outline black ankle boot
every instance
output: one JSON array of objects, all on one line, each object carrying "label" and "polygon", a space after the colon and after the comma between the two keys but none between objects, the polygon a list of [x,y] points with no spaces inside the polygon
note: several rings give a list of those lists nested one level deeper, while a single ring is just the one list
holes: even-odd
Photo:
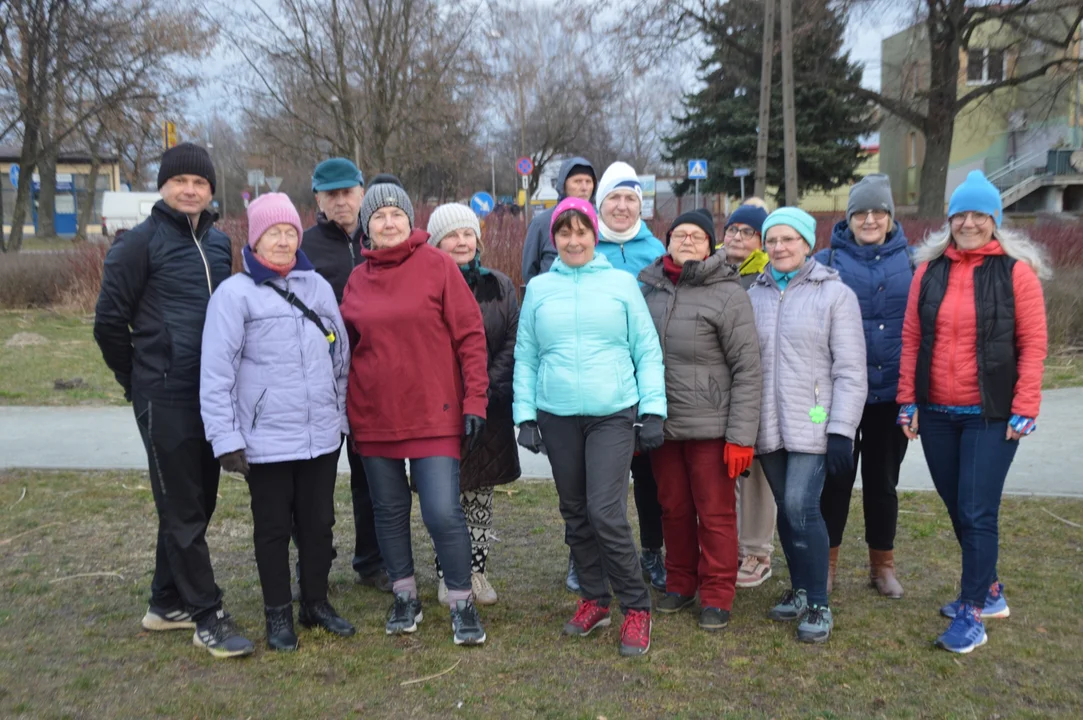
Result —
[{"label": "black ankle boot", "polygon": [[302,601],[299,616],[299,622],[304,626],[310,628],[318,626],[329,632],[342,637],[348,637],[354,635],[356,631],[353,625],[338,615],[328,601],[323,600],[310,603]]},{"label": "black ankle boot", "polygon": [[293,620],[292,603],[277,607],[265,606],[267,640],[270,648],[277,651],[292,651],[298,648],[298,639],[294,629]]}]

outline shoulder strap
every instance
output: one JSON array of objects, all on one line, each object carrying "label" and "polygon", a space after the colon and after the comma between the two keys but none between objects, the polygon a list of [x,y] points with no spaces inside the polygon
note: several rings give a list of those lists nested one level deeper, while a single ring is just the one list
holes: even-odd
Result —
[{"label": "shoulder strap", "polygon": [[287,292],[271,283],[266,284],[283,298],[291,305],[300,311],[304,317],[315,324],[331,345],[336,339],[334,332],[329,332],[324,325],[317,314],[313,311],[291,292]]}]

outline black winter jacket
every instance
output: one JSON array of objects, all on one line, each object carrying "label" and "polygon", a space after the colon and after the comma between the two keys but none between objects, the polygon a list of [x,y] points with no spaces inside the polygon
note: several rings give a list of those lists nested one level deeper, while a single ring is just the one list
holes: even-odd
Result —
[{"label": "black winter jacket", "polygon": [[197,227],[192,229],[188,216],[158,200],[149,218],[117,239],[106,255],[101,288],[95,311],[94,336],[106,361],[129,400],[133,390],[146,398],[175,405],[198,407],[202,335],[208,301],[215,287],[231,275],[232,257],[229,237],[212,227],[218,216],[204,210]]},{"label": "black winter jacket", "polygon": [[337,301],[341,304],[344,288],[353,269],[364,261],[360,249],[367,247],[359,224],[352,236],[348,236],[340,226],[327,218],[324,213],[320,212],[317,215],[317,224],[304,231],[302,245],[306,256],[314,266],[317,273],[330,283]]}]

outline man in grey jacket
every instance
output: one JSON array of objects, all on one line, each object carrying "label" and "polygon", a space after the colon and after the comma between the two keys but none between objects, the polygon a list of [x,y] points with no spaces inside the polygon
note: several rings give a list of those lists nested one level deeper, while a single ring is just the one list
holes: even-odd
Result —
[{"label": "man in grey jacket", "polygon": [[[524,242],[522,266],[522,280],[524,285],[537,275],[547,272],[557,256],[557,252],[549,236],[549,228],[553,210],[548,210],[535,216],[529,225]],[[583,157],[576,156],[567,159],[562,162],[557,178],[557,189],[559,200],[570,196],[593,202],[593,196],[597,182],[596,175],[592,164]]]}]

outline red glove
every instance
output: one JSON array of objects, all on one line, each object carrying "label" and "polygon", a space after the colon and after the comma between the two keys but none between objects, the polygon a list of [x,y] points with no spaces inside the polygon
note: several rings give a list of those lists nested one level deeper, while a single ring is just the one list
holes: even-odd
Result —
[{"label": "red glove", "polygon": [[736,478],[744,472],[751,466],[754,455],[754,448],[742,446],[726,442],[724,446],[723,458],[730,478]]}]

